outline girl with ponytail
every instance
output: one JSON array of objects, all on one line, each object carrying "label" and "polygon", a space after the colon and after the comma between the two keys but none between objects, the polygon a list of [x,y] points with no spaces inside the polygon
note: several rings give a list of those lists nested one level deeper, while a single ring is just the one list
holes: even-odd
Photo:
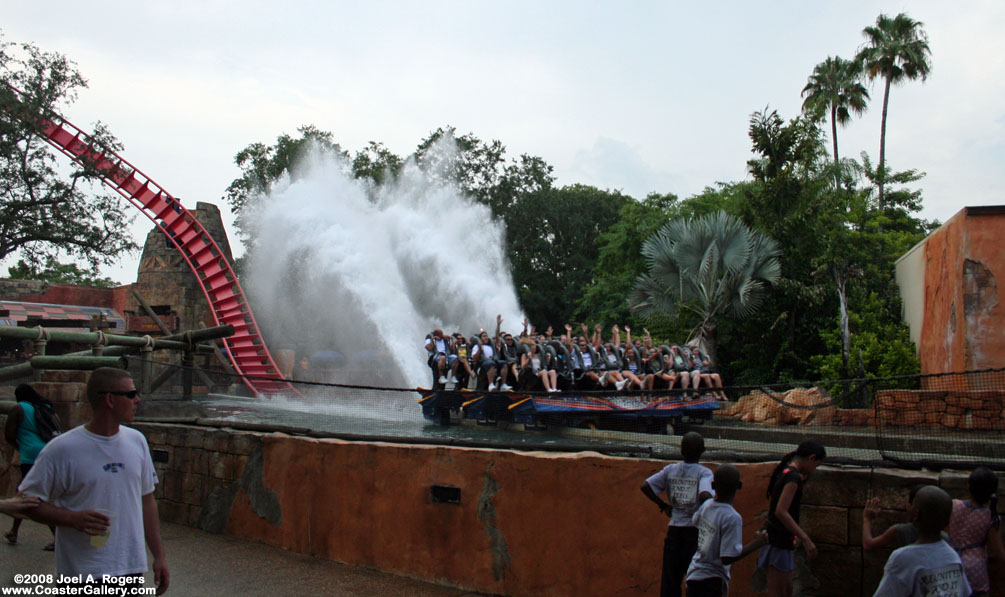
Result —
[{"label": "girl with ponytail", "polygon": [[998,477],[986,467],[979,467],[973,471],[968,480],[970,500],[953,500],[953,507],[949,527],[949,542],[959,554],[974,597],[990,595],[990,582],[987,563],[989,555],[993,558],[1000,560],[1004,558],[996,493],[998,486]]},{"label": "girl with ponytail", "polygon": [[826,456],[826,451],[820,440],[808,439],[800,444],[795,451],[785,456],[772,473],[767,494],[770,504],[765,528],[768,536],[768,545],[760,550],[757,567],[766,571],[768,594],[773,597],[788,597],[792,596],[794,561],[793,553],[797,539],[801,541],[809,560],[817,555],[817,548],[805,531],[798,525],[803,484],[809,475],[822,463]]}]

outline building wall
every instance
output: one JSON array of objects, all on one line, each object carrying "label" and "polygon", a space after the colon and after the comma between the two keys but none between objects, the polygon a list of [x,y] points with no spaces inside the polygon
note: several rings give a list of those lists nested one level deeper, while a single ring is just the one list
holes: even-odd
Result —
[{"label": "building wall", "polygon": [[923,374],[1005,367],[1005,318],[1005,309],[1000,303],[997,279],[1005,279],[1005,253],[1001,249],[1001,240],[1005,235],[1005,207],[970,208],[962,210],[926,239],[924,246],[925,258],[924,311],[919,352]]},{"label": "building wall", "polygon": [[68,305],[81,305],[110,308],[122,313],[126,308],[128,292],[131,286],[127,285],[110,288],[89,287],[64,284],[52,284],[38,280],[0,279],[0,297],[11,301]]},{"label": "building wall", "polygon": [[926,266],[925,253],[925,240],[914,247],[897,261],[895,265],[895,280],[899,288],[902,301],[902,316],[909,329],[910,338],[917,348],[921,346],[921,335],[925,312],[925,270]]}]

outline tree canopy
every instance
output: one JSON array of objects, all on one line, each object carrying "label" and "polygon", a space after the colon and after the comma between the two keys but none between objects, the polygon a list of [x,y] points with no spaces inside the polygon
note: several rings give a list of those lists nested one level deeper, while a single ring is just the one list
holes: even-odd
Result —
[{"label": "tree canopy", "polygon": [[[28,43],[17,45],[0,40],[0,193],[0,260],[19,255],[29,268],[38,268],[62,256],[84,260],[92,266],[111,263],[118,257],[137,248],[127,228],[131,220],[122,201],[115,194],[99,192],[102,177],[93,165],[72,163],[68,176],[57,169],[57,152],[45,140],[38,117],[50,117],[63,111],[76,99],[77,92],[87,84],[73,62],[61,54],[45,52]],[[96,123],[90,142],[109,150],[118,151],[122,147],[103,124]]]}]

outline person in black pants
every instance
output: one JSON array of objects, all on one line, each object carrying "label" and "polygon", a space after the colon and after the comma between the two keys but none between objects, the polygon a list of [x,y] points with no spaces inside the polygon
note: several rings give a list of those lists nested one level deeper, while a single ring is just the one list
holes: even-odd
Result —
[{"label": "person in black pants", "polygon": [[[705,449],[702,436],[695,432],[689,432],[682,438],[681,453],[684,460],[667,466],[647,479],[641,486],[641,490],[670,520],[663,550],[663,566],[661,580],[661,596],[681,597],[682,582],[697,548],[698,530],[692,519],[699,506],[712,496],[712,471],[697,463]],[[663,501],[659,496],[660,492],[666,494],[668,502]]]}]

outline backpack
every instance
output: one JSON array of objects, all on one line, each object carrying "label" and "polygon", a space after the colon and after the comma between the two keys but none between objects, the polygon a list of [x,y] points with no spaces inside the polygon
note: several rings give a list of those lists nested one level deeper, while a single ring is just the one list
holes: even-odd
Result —
[{"label": "backpack", "polygon": [[42,441],[46,443],[61,433],[60,423],[58,418],[50,405],[44,405],[34,404],[35,416],[35,423],[37,432]]}]

